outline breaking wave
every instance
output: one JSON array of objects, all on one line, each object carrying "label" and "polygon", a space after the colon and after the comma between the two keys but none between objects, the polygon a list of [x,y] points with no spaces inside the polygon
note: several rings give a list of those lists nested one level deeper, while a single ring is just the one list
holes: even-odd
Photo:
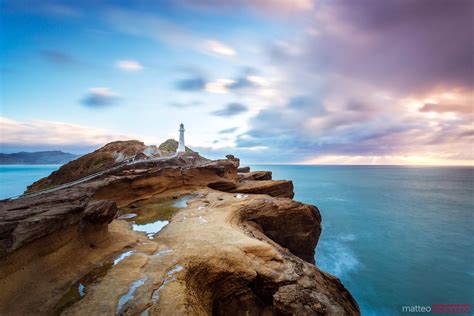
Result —
[{"label": "breaking wave", "polygon": [[355,240],[355,236],[351,234],[341,236],[337,239],[327,240],[320,240],[316,253],[316,259],[318,267],[325,271],[335,275],[340,278],[344,278],[349,273],[359,268],[361,264],[354,253],[349,244],[349,242]]}]

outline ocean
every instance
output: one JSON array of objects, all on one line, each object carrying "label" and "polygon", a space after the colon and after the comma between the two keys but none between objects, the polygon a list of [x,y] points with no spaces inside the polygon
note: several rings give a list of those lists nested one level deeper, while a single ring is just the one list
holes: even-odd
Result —
[{"label": "ocean", "polygon": [[[323,220],[323,231],[315,253],[318,268],[337,276],[351,292],[359,303],[363,315],[402,315],[402,306],[428,306],[434,304],[474,304],[474,168],[462,167],[337,166],[253,165],[251,170],[272,170],[274,179],[290,179],[294,181],[296,200],[319,206]],[[60,166],[0,166],[0,198],[17,195],[24,191],[27,185],[57,169]]]},{"label": "ocean", "polygon": [[0,165],[0,199],[4,199],[22,194],[26,189],[26,187],[35,181],[47,176],[52,172],[58,169],[61,165]]},{"label": "ocean", "polygon": [[402,315],[402,306],[466,303],[474,304],[474,168],[450,167],[349,166],[318,166],[260,165],[251,166],[253,170],[272,170],[274,179],[292,179],[294,184],[296,200],[316,205],[322,214],[323,230],[316,252],[316,263],[319,268],[337,276],[355,297],[359,304],[363,315]]}]

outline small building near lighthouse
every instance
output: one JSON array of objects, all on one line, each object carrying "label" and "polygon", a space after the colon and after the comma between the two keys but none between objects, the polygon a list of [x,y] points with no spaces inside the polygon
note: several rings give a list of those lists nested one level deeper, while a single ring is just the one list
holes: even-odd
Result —
[{"label": "small building near lighthouse", "polygon": [[180,125],[179,131],[180,133],[179,138],[179,142],[177,150],[177,153],[184,153],[186,149],[185,144],[184,136],[185,128],[184,130],[184,125],[182,122]]}]

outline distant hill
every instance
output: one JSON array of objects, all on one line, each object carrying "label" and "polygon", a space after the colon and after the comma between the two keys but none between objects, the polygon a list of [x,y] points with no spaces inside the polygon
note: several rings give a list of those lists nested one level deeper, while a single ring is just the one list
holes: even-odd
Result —
[{"label": "distant hill", "polygon": [[35,164],[64,164],[78,157],[79,156],[70,153],[66,153],[61,151],[43,151],[39,152],[24,152],[14,153],[8,154],[0,153],[0,164],[3,165],[20,164],[18,165]]}]

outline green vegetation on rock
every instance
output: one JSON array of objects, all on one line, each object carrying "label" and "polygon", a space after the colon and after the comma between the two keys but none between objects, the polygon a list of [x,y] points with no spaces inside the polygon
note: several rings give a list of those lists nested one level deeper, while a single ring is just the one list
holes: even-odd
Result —
[{"label": "green vegetation on rock", "polygon": [[[163,151],[170,152],[168,153],[176,152],[178,148],[179,142],[173,139],[168,139],[159,146],[159,149]],[[187,153],[193,153],[194,151],[190,149],[190,148],[186,146],[185,148]]]}]

